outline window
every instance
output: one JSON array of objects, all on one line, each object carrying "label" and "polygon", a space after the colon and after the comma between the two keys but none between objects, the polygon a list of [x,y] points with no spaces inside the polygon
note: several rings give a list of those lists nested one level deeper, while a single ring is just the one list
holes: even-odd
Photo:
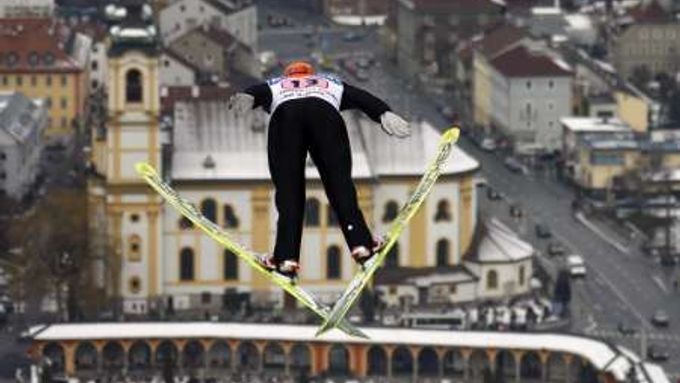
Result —
[{"label": "window", "polygon": [[449,266],[449,241],[446,239],[440,239],[436,245],[436,266],[440,267]]},{"label": "window", "polygon": [[60,105],[62,109],[66,109],[68,105],[68,101],[66,97],[62,97],[60,101]]},{"label": "window", "polygon": [[498,275],[496,271],[494,270],[489,270],[487,273],[487,277],[486,286],[488,290],[494,290],[498,288]]},{"label": "window", "polygon": [[33,74],[30,78],[30,82],[33,87],[37,86],[37,77],[34,75]]},{"label": "window", "polygon": [[236,255],[229,250],[225,248],[223,256],[223,265],[224,269],[223,272],[223,276],[225,280],[234,280],[238,279],[238,259]]},{"label": "window", "polygon": [[139,222],[140,217],[139,214],[134,213],[136,214],[131,214],[130,219],[130,221],[134,223]]},{"label": "window", "polygon": [[305,225],[312,227],[318,227],[320,219],[319,218],[319,201],[314,198],[310,198],[305,201]]},{"label": "window", "polygon": [[625,164],[624,156],[619,153],[595,152],[590,153],[590,161],[591,165],[619,165],[621,166]]},{"label": "window", "polygon": [[61,125],[59,125],[63,128],[66,128],[67,126],[67,118],[65,117],[61,117]]},{"label": "window", "polygon": [[449,293],[452,294],[456,294],[457,292],[457,285],[449,285]]},{"label": "window", "polygon": [[180,281],[194,281],[194,253],[192,249],[188,248],[183,248],[180,253]]},{"label": "window", "polygon": [[186,10],[186,6],[184,5],[180,5],[180,10],[181,12],[185,12]]},{"label": "window", "polygon": [[130,69],[126,74],[126,102],[133,103],[141,102],[143,96],[142,81],[142,77],[140,71],[136,69]]},{"label": "window", "polygon": [[68,79],[66,75],[62,75],[61,78],[61,86],[63,87],[67,86],[68,82]]},{"label": "window", "polygon": [[212,294],[209,292],[202,292],[201,295],[201,303],[204,304],[210,304],[212,299]]},{"label": "window", "polygon": [[327,270],[327,279],[339,279],[341,276],[341,252],[338,246],[333,245],[328,248],[327,253],[327,260],[326,264]]},{"label": "window", "polygon": [[4,152],[0,152],[0,160],[5,160],[6,158],[6,154]]},{"label": "window", "polygon": [[128,243],[127,247],[128,251],[128,257],[129,261],[133,262],[137,262],[141,261],[141,236],[134,234],[128,237]]},{"label": "window", "polygon": [[532,81],[527,81],[526,83],[526,87],[529,91],[530,90],[532,85],[531,82]]},{"label": "window", "polygon": [[48,110],[49,109],[52,107],[52,98],[50,97],[46,97],[45,102],[45,106]]},{"label": "window", "polygon": [[5,86],[7,86],[9,82],[9,76],[3,76],[2,79],[2,84]]},{"label": "window", "polygon": [[167,59],[165,59],[164,62],[164,67],[166,67],[166,68],[170,66],[170,61]]},{"label": "window", "polygon": [[141,281],[139,277],[135,276],[134,276],[129,279],[129,289],[131,293],[136,294],[140,292],[141,290]]},{"label": "window", "polygon": [[548,85],[549,89],[553,89],[554,87],[554,82],[553,80],[549,80],[549,81]]},{"label": "window", "polygon": [[214,199],[210,198],[206,199],[201,202],[201,212],[204,217],[214,223],[217,221],[216,218],[216,207],[217,205]]},{"label": "window", "polygon": [[520,286],[523,286],[525,282],[525,269],[524,265],[522,265],[519,267],[519,271],[518,282]]},{"label": "window", "polygon": [[399,208],[397,202],[393,200],[389,200],[385,205],[384,212],[382,219],[383,223],[387,223],[392,221],[397,217]]},{"label": "window", "polygon": [[45,78],[46,87],[47,86],[51,86],[52,84],[52,79],[51,75],[47,75]]},{"label": "window", "polygon": [[98,62],[95,60],[94,59],[91,63],[91,70],[96,71],[98,68]]},{"label": "window", "polygon": [[437,207],[436,213],[434,218],[435,222],[444,221],[450,221],[451,219],[449,204],[447,200],[442,199],[438,202]]},{"label": "window", "polygon": [[18,86],[22,86],[23,84],[23,79],[22,75],[17,75],[16,80],[16,85]]},{"label": "window", "polygon": [[326,205],[327,214],[328,220],[328,226],[335,227],[339,225],[338,219],[333,209],[330,205]]},{"label": "window", "polygon": [[192,229],[194,225],[189,219],[183,216],[179,221],[178,225],[180,229],[181,230],[185,230]]},{"label": "window", "polygon": [[232,206],[228,204],[223,205],[224,221],[224,227],[229,228],[238,228],[239,224],[239,221],[237,217],[234,212],[234,210]]},{"label": "window", "polygon": [[385,261],[385,267],[398,267],[399,265],[399,243],[395,242],[393,246],[390,250],[386,256]]}]

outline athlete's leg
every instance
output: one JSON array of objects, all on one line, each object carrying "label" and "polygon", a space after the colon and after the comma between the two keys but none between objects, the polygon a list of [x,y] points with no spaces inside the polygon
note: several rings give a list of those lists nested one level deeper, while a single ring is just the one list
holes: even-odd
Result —
[{"label": "athlete's leg", "polygon": [[351,250],[358,246],[365,246],[370,250],[373,241],[370,232],[357,201],[357,193],[351,177],[352,164],[350,143],[346,127],[341,115],[332,106],[321,100],[309,100],[307,106],[307,123],[308,143],[311,156],[319,172],[330,203],[337,216],[340,226],[348,245]]},{"label": "athlete's leg", "polygon": [[279,264],[285,260],[299,260],[304,212],[305,190],[305,173],[306,145],[303,125],[299,117],[302,112],[300,102],[290,101],[276,109],[270,121],[268,136],[268,158],[269,168],[275,188],[275,203],[279,214],[277,224],[276,242],[274,252],[274,262]]}]

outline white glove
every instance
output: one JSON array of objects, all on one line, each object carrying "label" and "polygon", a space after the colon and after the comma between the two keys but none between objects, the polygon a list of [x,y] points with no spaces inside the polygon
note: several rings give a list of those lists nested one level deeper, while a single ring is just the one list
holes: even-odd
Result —
[{"label": "white glove", "polygon": [[229,110],[234,110],[238,114],[244,114],[249,110],[253,109],[254,101],[254,97],[248,94],[244,93],[236,93],[229,98],[227,106]]},{"label": "white glove", "polygon": [[411,132],[410,124],[402,118],[396,114],[392,112],[388,111],[388,112],[383,113],[380,119],[382,129],[389,135],[393,135],[399,138],[403,138],[409,136]]}]

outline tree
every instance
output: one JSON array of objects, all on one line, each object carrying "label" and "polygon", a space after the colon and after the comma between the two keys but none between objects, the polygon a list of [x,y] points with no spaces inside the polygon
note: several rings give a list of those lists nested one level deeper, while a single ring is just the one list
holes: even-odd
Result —
[{"label": "tree", "polygon": [[[54,296],[60,318],[71,320],[79,318],[85,296],[91,295],[93,282],[90,271],[91,261],[89,254],[87,204],[87,195],[84,190],[70,189],[56,189],[47,195],[29,212],[14,222],[9,232],[9,240],[14,251],[9,254],[8,260],[14,267],[10,269],[12,284],[15,292],[20,290],[24,294],[21,298],[39,302],[43,297]],[[96,301],[101,301],[101,297],[89,296]]]}]

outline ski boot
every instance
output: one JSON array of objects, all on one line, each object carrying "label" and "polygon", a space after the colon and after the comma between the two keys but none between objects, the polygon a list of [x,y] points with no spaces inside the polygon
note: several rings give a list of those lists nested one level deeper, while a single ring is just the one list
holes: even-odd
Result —
[{"label": "ski boot", "polygon": [[379,252],[385,244],[385,238],[382,236],[373,236],[373,246],[370,250],[363,246],[357,246],[352,249],[351,254],[352,257],[364,270],[366,262],[373,258],[373,256]]},{"label": "ski boot", "polygon": [[295,284],[297,280],[298,276],[298,272],[300,268],[299,263],[293,260],[286,260],[278,264],[274,262],[273,255],[263,254],[258,258],[258,261],[263,268],[270,272],[275,272],[280,275],[288,279],[291,284]]}]

